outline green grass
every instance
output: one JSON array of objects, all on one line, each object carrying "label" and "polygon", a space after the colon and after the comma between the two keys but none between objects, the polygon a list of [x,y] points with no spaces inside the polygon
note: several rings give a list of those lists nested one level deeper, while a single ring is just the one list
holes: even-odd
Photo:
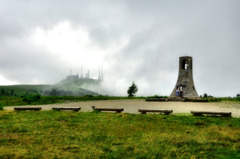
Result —
[{"label": "green grass", "polygon": [[24,112],[14,112],[0,111],[0,158],[240,158],[240,119],[236,118],[222,118],[204,117],[182,116],[147,115],[127,114],[100,113],[88,112],[60,112],[56,111]]},{"label": "green grass", "polygon": [[202,100],[205,100],[209,102],[219,102],[224,101],[239,102],[240,101],[240,97],[217,97],[219,98],[215,97],[208,97],[206,98],[202,98]]},{"label": "green grass", "polygon": [[3,105],[0,101],[0,111],[3,110]]}]

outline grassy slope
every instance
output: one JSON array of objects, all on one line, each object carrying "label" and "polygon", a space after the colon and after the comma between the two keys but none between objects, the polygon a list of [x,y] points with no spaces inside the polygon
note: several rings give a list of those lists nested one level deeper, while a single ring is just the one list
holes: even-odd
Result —
[{"label": "grassy slope", "polygon": [[226,157],[240,158],[240,119],[232,118],[215,118],[205,117],[152,115],[121,114],[103,113],[64,112],[45,111],[35,112],[12,112],[0,111],[0,158],[70,158],[162,158],[164,157],[169,158],[228,158]]},{"label": "grassy slope", "polygon": [[8,91],[10,94],[11,90],[14,90],[14,93],[18,96],[26,95],[27,91],[29,95],[32,95],[40,93],[43,89],[49,87],[49,85],[11,85],[9,86],[0,86],[0,90],[3,89],[6,91]]},{"label": "grassy slope", "polygon": [[[12,90],[14,90],[14,94],[16,94],[16,96],[22,96],[27,94],[28,95],[44,94],[45,91],[50,92],[54,89],[59,91],[60,90],[68,91],[72,91],[74,95],[74,93],[78,95],[85,95],[87,94],[96,95],[98,94],[94,92],[89,90],[77,87],[76,86],[76,85],[71,86],[71,85],[62,86],[58,85],[12,85],[8,86],[0,86],[0,92],[2,89],[10,93],[11,93]],[[73,86],[74,88],[74,89],[72,88]]]}]

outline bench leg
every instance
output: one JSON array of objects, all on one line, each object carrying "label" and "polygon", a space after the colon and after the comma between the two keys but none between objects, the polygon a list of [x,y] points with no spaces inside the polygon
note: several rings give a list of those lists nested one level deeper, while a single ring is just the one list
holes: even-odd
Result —
[{"label": "bench leg", "polygon": [[231,115],[222,115],[222,117],[231,117]]},{"label": "bench leg", "polygon": [[195,113],[192,115],[197,116],[203,116],[203,115],[199,113]]}]

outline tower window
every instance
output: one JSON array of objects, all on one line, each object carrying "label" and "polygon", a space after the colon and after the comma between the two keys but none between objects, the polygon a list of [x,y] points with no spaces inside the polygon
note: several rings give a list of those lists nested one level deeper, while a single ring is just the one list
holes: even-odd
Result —
[{"label": "tower window", "polygon": [[187,60],[183,60],[182,63],[182,69],[187,69],[188,67],[188,65]]}]

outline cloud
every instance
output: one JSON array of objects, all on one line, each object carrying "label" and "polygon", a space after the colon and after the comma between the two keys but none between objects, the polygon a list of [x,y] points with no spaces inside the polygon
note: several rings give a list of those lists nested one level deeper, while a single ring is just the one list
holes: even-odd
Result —
[{"label": "cloud", "polygon": [[74,0],[66,1],[62,0],[54,1],[41,0],[31,1],[24,0],[20,2],[13,0],[0,2],[0,17],[1,21],[0,32],[1,51],[0,66],[0,84],[25,83],[33,84],[45,83],[54,84],[67,76],[71,67],[74,74],[80,73],[82,67],[85,74],[89,69],[91,77],[97,77],[99,67],[104,66],[104,86],[114,95],[126,95],[126,91],[133,81],[138,85],[139,89],[138,95],[169,95],[175,85],[178,74],[178,60],[180,56],[192,56],[194,61],[194,78],[196,88],[199,94],[207,93],[216,96],[235,96],[240,90],[238,83],[239,73],[238,69],[240,65],[238,61],[240,55],[239,50],[240,33],[239,29],[240,21],[238,17],[240,10],[240,2],[231,0],[192,1],[188,0],[180,1],[156,1],[152,0],[146,1],[112,1],[108,0],[98,1],[80,1]]}]

